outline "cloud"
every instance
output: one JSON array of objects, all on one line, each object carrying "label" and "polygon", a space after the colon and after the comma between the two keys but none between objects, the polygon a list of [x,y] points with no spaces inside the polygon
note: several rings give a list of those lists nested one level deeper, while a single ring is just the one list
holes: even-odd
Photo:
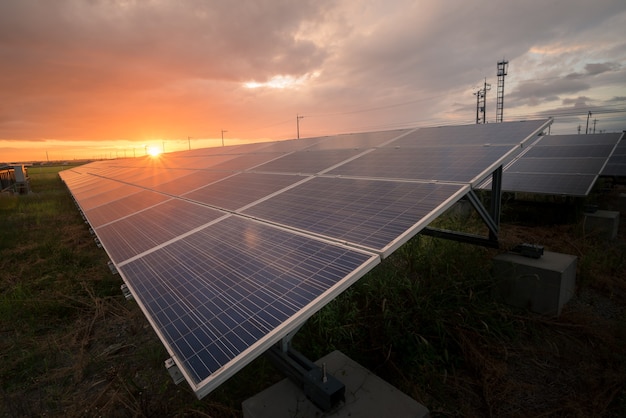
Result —
[{"label": "cloud", "polygon": [[515,100],[517,105],[525,105],[536,106],[546,102],[558,100],[561,95],[566,94],[578,93],[590,89],[590,84],[580,80],[567,77],[555,78],[547,80],[531,80],[520,83],[517,87],[507,98]]},{"label": "cloud", "polygon": [[589,63],[585,65],[585,69],[588,75],[596,75],[620,69],[621,65],[619,63],[609,62],[603,63]]},{"label": "cloud", "polygon": [[[495,112],[496,62],[506,57],[510,63],[506,87],[506,110],[524,112],[582,95],[595,98],[626,95],[622,82],[626,74],[626,43],[621,35],[626,19],[623,0],[599,0],[590,8],[586,0],[570,0],[565,14],[562,2],[532,0],[521,2],[444,0],[435,2],[365,0],[357,2],[345,0],[228,0],[146,1],[118,0],[3,0],[0,9],[0,138],[142,138],[152,136],[183,137],[212,134],[226,128],[234,138],[273,137],[279,139],[295,134],[295,114],[307,114],[301,125],[306,136],[409,124],[474,120],[475,88],[486,79],[492,86],[488,104]],[[255,82],[259,85],[285,87],[248,89],[243,84]]]}]

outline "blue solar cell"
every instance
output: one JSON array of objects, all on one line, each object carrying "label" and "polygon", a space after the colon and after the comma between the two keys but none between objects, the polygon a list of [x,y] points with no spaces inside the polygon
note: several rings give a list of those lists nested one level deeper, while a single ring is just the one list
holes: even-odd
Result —
[{"label": "blue solar cell", "polygon": [[[337,283],[356,271],[368,269],[378,260],[377,256],[326,243],[239,217],[231,216],[208,227],[120,266],[121,271],[147,313],[154,321],[165,343],[173,350],[180,365],[189,373],[194,383],[198,384],[231,360],[278,328],[284,322],[291,319],[325,293],[332,292]],[[185,263],[179,262],[184,254]]]},{"label": "blue solar cell", "polygon": [[359,179],[317,177],[248,208],[243,213],[262,219],[307,231],[381,251],[398,237],[441,205],[452,196],[462,190],[463,186],[437,183],[393,182]]}]

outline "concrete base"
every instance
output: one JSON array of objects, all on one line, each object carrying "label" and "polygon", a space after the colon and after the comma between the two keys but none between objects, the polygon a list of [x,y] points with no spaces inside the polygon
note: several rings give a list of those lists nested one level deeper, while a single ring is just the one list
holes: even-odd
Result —
[{"label": "concrete base", "polygon": [[538,259],[528,258],[515,253],[505,253],[497,255],[493,261],[493,271],[496,281],[496,285],[494,289],[495,296],[500,298],[509,305],[525,308],[537,313],[554,316],[560,315],[562,308],[574,295],[577,257],[569,255],[545,251],[543,256]]},{"label": "concrete base", "polygon": [[614,211],[598,210],[597,212],[585,214],[584,221],[584,230],[585,234],[591,234],[602,240],[611,240],[617,237],[619,222],[619,212]]},{"label": "concrete base", "polygon": [[401,417],[426,418],[430,416],[428,409],[367,370],[340,352],[334,351],[316,362],[320,366],[324,362],[329,373],[341,381],[346,386],[345,401],[335,410],[327,413],[323,412],[310,402],[299,388],[287,378],[254,396],[246,400],[242,404],[244,418],[264,418],[347,417]]}]

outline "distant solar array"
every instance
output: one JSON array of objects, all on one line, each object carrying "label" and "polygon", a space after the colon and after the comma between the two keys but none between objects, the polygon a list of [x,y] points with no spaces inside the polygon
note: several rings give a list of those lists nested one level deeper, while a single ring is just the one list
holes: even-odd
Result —
[{"label": "distant solar array", "polygon": [[608,133],[606,134],[569,135],[550,135],[541,137],[513,160],[510,164],[505,166],[502,183],[502,191],[574,196],[587,196],[600,175],[607,175],[607,167],[618,167],[619,163],[609,166],[606,161],[614,154],[622,133]]},{"label": "distant solar array", "polygon": [[149,157],[101,161],[61,172],[61,176],[143,312],[197,396],[201,398],[292,331],[451,206],[507,160],[511,159],[549,125],[550,120],[399,130],[304,139],[196,150]]}]

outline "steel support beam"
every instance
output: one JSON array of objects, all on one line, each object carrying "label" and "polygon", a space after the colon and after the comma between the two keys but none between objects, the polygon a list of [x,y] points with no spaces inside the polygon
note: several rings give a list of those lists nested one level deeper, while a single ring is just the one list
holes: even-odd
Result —
[{"label": "steel support beam", "polygon": [[487,227],[489,231],[488,237],[456,231],[427,227],[421,231],[421,234],[442,238],[478,245],[495,248],[499,246],[498,239],[501,211],[502,166],[500,166],[492,173],[490,210],[486,209],[473,189],[468,192],[466,196]]}]

